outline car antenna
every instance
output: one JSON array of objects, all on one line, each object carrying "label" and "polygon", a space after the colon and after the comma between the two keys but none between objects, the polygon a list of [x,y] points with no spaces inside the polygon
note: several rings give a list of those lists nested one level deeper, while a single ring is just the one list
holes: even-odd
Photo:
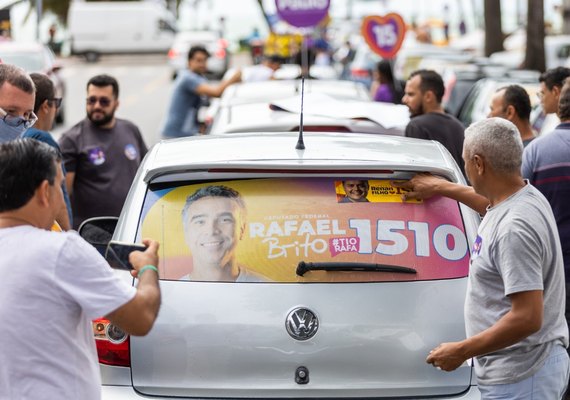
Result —
[{"label": "car antenna", "polygon": [[296,146],[296,150],[304,150],[305,148],[303,137],[303,112],[304,90],[304,76],[302,76],[301,79],[301,103],[300,118],[299,133],[298,140]]}]

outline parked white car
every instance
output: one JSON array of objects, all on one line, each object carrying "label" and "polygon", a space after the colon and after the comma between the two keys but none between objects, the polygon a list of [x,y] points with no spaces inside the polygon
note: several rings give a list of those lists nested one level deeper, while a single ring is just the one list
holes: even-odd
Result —
[{"label": "parked white car", "polygon": [[176,34],[174,41],[168,53],[169,64],[172,69],[173,80],[179,71],[188,67],[188,52],[192,46],[199,45],[204,46],[210,54],[207,64],[207,73],[215,76],[219,78],[225,74],[229,67],[231,55],[228,42],[225,38],[221,37],[219,32],[215,31],[205,30],[197,31],[181,31]]},{"label": "parked white car", "polygon": [[[248,82],[231,85],[225,90],[221,98],[217,99],[212,99],[209,107],[204,113],[203,121],[205,122],[208,129],[221,109],[233,106],[239,105],[268,102],[288,98],[300,94],[302,90],[302,79],[276,79],[274,80],[255,82]],[[339,100],[355,100],[370,101],[370,95],[364,84],[341,80],[329,80],[325,81],[316,79],[305,79],[305,92],[307,95],[316,94],[323,94],[331,96]]]},{"label": "parked white car", "polygon": [[84,55],[88,62],[94,62],[98,60],[101,54],[126,53],[165,53],[172,44],[175,33],[176,20],[174,16],[162,2],[134,1],[100,1],[94,2],[72,1],[69,7],[68,18],[72,54]]},{"label": "parked white car", "polygon": [[[405,127],[409,121],[409,111],[407,106],[361,100],[339,99],[335,97],[320,93],[305,94],[303,101],[303,126],[305,131],[310,132],[326,131],[333,132],[355,132],[404,136]],[[224,134],[242,132],[263,132],[300,131],[301,95],[269,102],[229,105],[219,109],[209,129],[208,134]]]}]

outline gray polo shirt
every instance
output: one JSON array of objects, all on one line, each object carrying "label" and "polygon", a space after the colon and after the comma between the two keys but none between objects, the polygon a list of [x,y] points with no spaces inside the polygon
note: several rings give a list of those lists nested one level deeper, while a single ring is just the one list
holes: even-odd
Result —
[{"label": "gray polo shirt", "polygon": [[467,337],[473,336],[491,327],[512,308],[508,295],[525,291],[542,290],[544,302],[543,324],[541,329],[518,343],[493,353],[477,357],[474,362],[478,382],[485,385],[506,384],[518,382],[534,374],[543,364],[554,345],[568,346],[568,329],[564,317],[565,292],[562,253],[555,221],[549,203],[539,191],[527,182],[526,186],[495,207],[490,207],[479,228],[478,235],[472,251],[468,289],[465,306]]}]

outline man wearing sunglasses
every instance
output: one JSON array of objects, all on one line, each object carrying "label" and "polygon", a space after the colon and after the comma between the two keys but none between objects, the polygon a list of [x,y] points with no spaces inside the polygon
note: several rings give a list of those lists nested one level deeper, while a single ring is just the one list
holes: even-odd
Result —
[{"label": "man wearing sunglasses", "polygon": [[22,69],[16,66],[8,64],[0,64],[0,143],[15,139],[21,135],[36,122],[37,118],[34,112],[35,89],[34,84],[29,75]]},{"label": "man wearing sunglasses", "polygon": [[116,79],[108,75],[97,75],[89,80],[87,87],[86,109],[87,117],[74,126],[62,136],[59,142],[67,172],[66,181],[68,191],[70,195],[73,214],[73,225],[76,229],[86,219],[98,216],[119,216],[124,202],[139,165],[147,151],[147,147],[138,128],[129,121],[114,117],[119,104],[119,87]]},{"label": "man wearing sunglasses", "polygon": [[[36,92],[34,108],[34,112],[37,116],[37,120],[34,126],[25,131],[22,137],[32,138],[43,142],[55,148],[61,153],[60,147],[49,132],[52,129],[57,111],[61,105],[62,98],[55,98],[55,88],[53,83],[47,75],[39,73],[31,73],[30,76],[35,86]],[[65,202],[65,206],[57,216],[56,221],[63,230],[70,230],[72,217],[70,199],[64,182],[62,189]],[[66,171],[62,162],[62,170],[65,176]]]}]

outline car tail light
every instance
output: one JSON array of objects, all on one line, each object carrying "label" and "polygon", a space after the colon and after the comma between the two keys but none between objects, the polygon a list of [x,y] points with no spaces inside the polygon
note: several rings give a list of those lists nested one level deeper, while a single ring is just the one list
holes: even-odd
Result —
[{"label": "car tail light", "polygon": [[351,71],[351,75],[356,78],[367,78],[371,75],[370,74],[369,70],[365,69],[352,69]]},{"label": "car tail light", "polygon": [[108,320],[100,317],[92,322],[94,336],[98,355],[99,362],[106,365],[123,366],[130,367],[130,345],[129,336],[117,326],[113,324]]},{"label": "car tail light", "polygon": [[168,52],[168,58],[172,59],[178,57],[179,53],[179,52],[173,49],[170,49]]},{"label": "car tail light", "polygon": [[223,48],[219,48],[215,53],[215,57],[218,58],[222,59],[225,58],[226,54],[226,50]]},{"label": "car tail light", "polygon": [[224,39],[219,39],[217,42],[217,49],[214,55],[215,55],[216,58],[223,59],[226,57],[226,51],[228,44],[228,42]]}]

